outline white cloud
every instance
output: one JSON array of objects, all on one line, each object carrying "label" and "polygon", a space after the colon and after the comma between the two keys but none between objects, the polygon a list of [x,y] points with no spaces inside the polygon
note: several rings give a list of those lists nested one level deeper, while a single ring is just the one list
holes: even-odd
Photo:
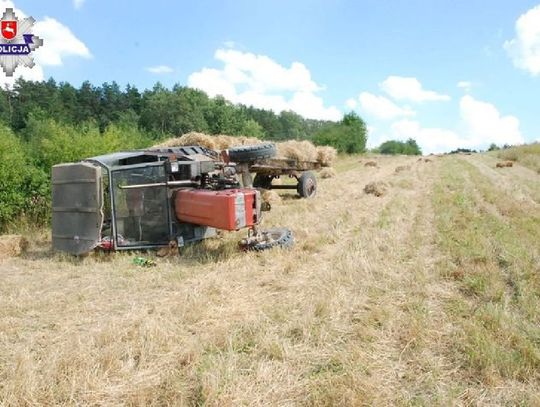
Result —
[{"label": "white cloud", "polygon": [[80,9],[83,5],[85,2],[85,0],[73,0],[73,5],[75,9]]},{"label": "white cloud", "polygon": [[447,101],[451,99],[448,95],[440,94],[434,91],[424,90],[419,80],[413,77],[390,76],[380,84],[380,88],[394,99],[399,100],[409,100],[414,102],[433,101]]},{"label": "white cloud", "polygon": [[358,102],[354,99],[353,98],[349,98],[345,103],[346,107],[350,109],[356,109],[357,105],[358,107]]},{"label": "white cloud", "polygon": [[335,107],[326,107],[321,97],[316,94],[323,88],[311,79],[311,73],[302,63],[294,62],[288,68],[279,64],[267,56],[254,54],[231,49],[218,49],[215,54],[215,58],[223,63],[222,69],[205,68],[191,74],[188,79],[188,86],[194,87],[204,91],[212,97],[220,95],[234,103],[240,103],[268,109],[278,112],[286,110],[291,110],[307,118],[330,120],[339,120],[343,114]]},{"label": "white cloud", "polygon": [[505,42],[503,46],[513,61],[514,65],[518,68],[527,71],[534,76],[540,74],[540,4],[520,16],[515,24],[516,34],[516,38]]},{"label": "white cloud", "polygon": [[159,66],[148,67],[145,69],[149,72],[156,74],[165,74],[174,72],[174,69],[168,66],[164,65],[157,65]]},{"label": "white cloud", "polygon": [[493,142],[497,144],[520,144],[525,142],[519,127],[519,121],[514,115],[502,116],[495,106],[492,104],[474,99],[471,95],[466,95],[461,98],[460,103],[460,115],[466,127],[468,139],[472,141],[475,146],[481,146]]},{"label": "white cloud", "polygon": [[469,95],[461,97],[459,108],[463,131],[459,134],[451,130],[440,128],[425,128],[417,121],[405,119],[394,123],[391,127],[392,138],[403,140],[414,138],[422,148],[424,153],[441,152],[447,152],[459,148],[484,149],[491,143],[501,144],[523,144],[524,140],[519,128],[519,120],[513,116],[502,116],[493,104],[477,100]]},{"label": "white cloud", "polygon": [[[16,69],[13,77],[9,78],[0,70],[0,85],[12,86],[15,80],[21,77],[27,80],[34,80],[39,81],[44,79],[44,66],[57,66],[62,65],[64,57],[74,56],[86,58],[91,58],[92,56],[86,45],[73,34],[70,29],[53,18],[45,17],[44,19],[35,23],[32,33],[38,36],[44,40],[44,45],[37,49],[33,54],[36,65],[32,68],[20,66]],[[12,1],[0,0],[0,10],[10,7],[13,8],[18,18],[23,18],[28,15],[16,7]]]},{"label": "white cloud", "polygon": [[468,81],[460,81],[457,83],[457,87],[464,90],[466,92],[470,92],[473,86],[474,86],[472,82]]},{"label": "white cloud", "polygon": [[391,128],[394,139],[405,140],[411,138],[417,141],[421,148],[424,154],[450,151],[460,147],[468,148],[472,147],[466,139],[462,138],[456,133],[450,130],[439,128],[425,128],[421,126],[419,122],[405,119],[394,123]]},{"label": "white cloud", "polygon": [[415,112],[408,107],[401,107],[397,105],[390,100],[382,96],[378,96],[367,92],[364,92],[359,95],[360,107],[366,113],[378,119],[386,120],[401,117],[414,116]]},{"label": "white cloud", "polygon": [[91,53],[84,43],[73,34],[70,29],[53,18],[45,17],[44,20],[36,22],[33,32],[44,40],[44,45],[39,48],[35,51],[35,59],[37,63],[46,66],[58,66],[63,64],[63,57],[75,56],[88,59],[92,57]]}]

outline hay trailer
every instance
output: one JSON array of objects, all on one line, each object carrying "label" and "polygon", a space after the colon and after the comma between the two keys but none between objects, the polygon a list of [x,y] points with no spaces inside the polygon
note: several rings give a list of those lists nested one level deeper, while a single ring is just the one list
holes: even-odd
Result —
[{"label": "hay trailer", "polygon": [[[227,162],[231,161],[236,163],[237,172],[242,175],[242,181],[244,186],[271,190],[295,190],[301,198],[311,198],[316,195],[317,187],[317,181],[313,171],[319,171],[322,167],[319,162],[303,161],[287,158],[274,158],[276,155],[276,149],[274,144],[270,143],[264,143],[257,145],[236,147],[222,152],[223,159]],[[283,176],[296,180],[295,184],[273,184],[273,179],[278,179]],[[254,179],[251,174],[255,174]]]}]

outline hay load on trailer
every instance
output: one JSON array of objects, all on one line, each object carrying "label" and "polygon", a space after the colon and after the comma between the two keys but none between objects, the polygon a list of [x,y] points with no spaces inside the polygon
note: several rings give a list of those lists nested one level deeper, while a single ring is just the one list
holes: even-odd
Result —
[{"label": "hay load on trailer", "polygon": [[[219,153],[225,161],[235,162],[244,186],[258,188],[266,190],[287,190],[296,191],[301,198],[310,198],[316,195],[317,187],[317,179],[313,171],[319,171],[325,167],[331,167],[337,156],[337,152],[335,148],[328,146],[316,146],[307,140],[299,141],[295,140],[273,143],[264,142],[255,138],[220,135],[207,135],[202,133],[190,132],[180,137],[169,139],[155,146],[159,148],[170,146],[176,146],[189,145],[196,142]],[[282,176],[297,181],[293,183],[279,183]],[[331,171],[324,171],[325,177],[335,172]]]}]

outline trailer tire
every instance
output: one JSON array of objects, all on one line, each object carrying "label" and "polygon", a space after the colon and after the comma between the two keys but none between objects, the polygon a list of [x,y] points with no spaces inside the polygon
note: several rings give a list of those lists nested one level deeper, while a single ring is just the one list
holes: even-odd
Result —
[{"label": "trailer tire", "polygon": [[257,174],[256,174],[253,181],[253,188],[271,189],[271,185],[272,183],[273,177],[269,175]]},{"label": "trailer tire", "polygon": [[317,187],[317,181],[314,173],[310,171],[306,171],[300,176],[298,180],[297,191],[301,198],[311,198],[316,195]]},{"label": "trailer tire", "polygon": [[266,232],[272,235],[272,240],[267,242],[259,242],[255,244],[249,248],[250,250],[259,251],[267,250],[276,247],[289,248],[294,245],[294,238],[292,233],[289,229],[285,228],[270,228]]},{"label": "trailer tire", "polygon": [[261,143],[261,144],[241,146],[233,147],[228,150],[230,161],[237,163],[247,163],[262,159],[266,159],[274,157],[276,154],[276,148],[275,144],[271,143]]}]

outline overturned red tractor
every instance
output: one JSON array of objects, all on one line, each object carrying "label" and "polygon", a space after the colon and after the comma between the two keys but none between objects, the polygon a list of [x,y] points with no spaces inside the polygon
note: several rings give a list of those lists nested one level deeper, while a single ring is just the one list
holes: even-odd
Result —
[{"label": "overturned red tractor", "polygon": [[275,187],[296,189],[302,197],[312,197],[316,191],[316,178],[304,165],[272,159],[275,154],[275,145],[268,143],[258,145],[233,148],[220,153],[198,146],[153,149],[116,153],[90,158],[80,162],[56,165],[52,171],[52,191],[53,213],[52,219],[53,247],[58,250],[78,255],[100,248],[104,250],[148,249],[176,245],[180,247],[216,235],[217,230],[235,231],[248,228],[248,236],[240,242],[244,249],[261,250],[277,246],[291,246],[293,242],[292,232],[285,228],[275,228],[264,231],[259,228],[262,212],[271,208],[262,201],[260,191],[252,187],[251,173],[256,172],[255,185],[269,189],[273,178],[286,174],[297,179],[297,184]]}]

